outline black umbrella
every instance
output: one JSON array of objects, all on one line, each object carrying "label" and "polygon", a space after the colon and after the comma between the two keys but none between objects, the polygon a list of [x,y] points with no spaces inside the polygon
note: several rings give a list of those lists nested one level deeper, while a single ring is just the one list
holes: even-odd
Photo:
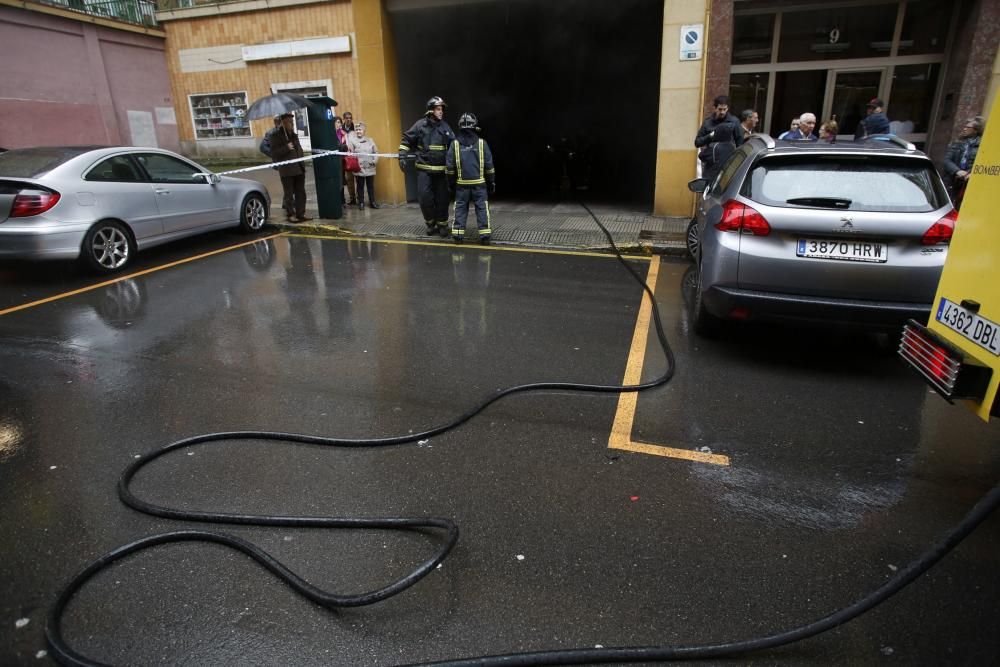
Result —
[{"label": "black umbrella", "polygon": [[290,93],[276,93],[255,100],[247,110],[246,117],[251,120],[256,119],[271,118],[277,115],[288,113],[305,107],[312,106],[312,102],[307,98],[301,95]]}]

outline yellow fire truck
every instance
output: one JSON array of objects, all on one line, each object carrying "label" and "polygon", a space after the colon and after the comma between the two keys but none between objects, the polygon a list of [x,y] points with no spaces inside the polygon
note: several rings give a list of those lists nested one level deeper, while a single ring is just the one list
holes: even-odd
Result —
[{"label": "yellow fire truck", "polygon": [[950,402],[958,400],[968,404],[980,418],[1000,417],[998,390],[1000,383],[1000,95],[993,105],[992,120],[982,138],[938,287],[928,327],[911,320],[905,327],[898,352],[906,362],[924,377],[933,388]]}]

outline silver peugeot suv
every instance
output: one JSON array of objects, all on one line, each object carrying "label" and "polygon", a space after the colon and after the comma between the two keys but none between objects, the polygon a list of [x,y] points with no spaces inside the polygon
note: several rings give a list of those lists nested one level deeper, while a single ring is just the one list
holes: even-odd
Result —
[{"label": "silver peugeot suv", "polygon": [[893,136],[880,136],[861,143],[776,142],[768,135],[754,135],[729,157],[712,184],[697,178],[688,187],[701,196],[688,235],[688,247],[698,267],[697,286],[690,303],[693,328],[702,335],[714,334],[726,320],[786,321],[898,331],[909,317],[926,323],[957,218],[947,192],[931,160],[911,144]]}]

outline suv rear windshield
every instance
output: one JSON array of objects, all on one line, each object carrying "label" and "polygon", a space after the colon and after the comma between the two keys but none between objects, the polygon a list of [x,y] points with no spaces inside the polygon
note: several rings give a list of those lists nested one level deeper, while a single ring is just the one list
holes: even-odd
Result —
[{"label": "suv rear windshield", "polygon": [[834,208],[844,210],[883,212],[930,212],[942,207],[949,200],[931,161],[923,159],[878,157],[867,155],[813,155],[764,158],[754,167],[743,184],[741,195],[765,205],[792,208]]},{"label": "suv rear windshield", "polygon": [[50,171],[61,164],[84,153],[95,149],[91,146],[86,147],[54,147],[15,149],[0,154],[0,177],[36,178]]}]

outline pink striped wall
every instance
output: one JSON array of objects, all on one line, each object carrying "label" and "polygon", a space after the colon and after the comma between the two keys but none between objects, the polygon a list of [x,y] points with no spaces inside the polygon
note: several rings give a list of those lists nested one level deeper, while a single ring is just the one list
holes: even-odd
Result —
[{"label": "pink striped wall", "polygon": [[3,63],[3,74],[0,78],[0,148],[14,148],[44,145],[133,144],[128,118],[128,110],[152,113],[156,140],[160,147],[176,151],[179,147],[177,125],[157,122],[155,108],[173,108],[164,53],[164,40],[159,37],[123,31],[73,20],[0,5],[0,59]]}]

